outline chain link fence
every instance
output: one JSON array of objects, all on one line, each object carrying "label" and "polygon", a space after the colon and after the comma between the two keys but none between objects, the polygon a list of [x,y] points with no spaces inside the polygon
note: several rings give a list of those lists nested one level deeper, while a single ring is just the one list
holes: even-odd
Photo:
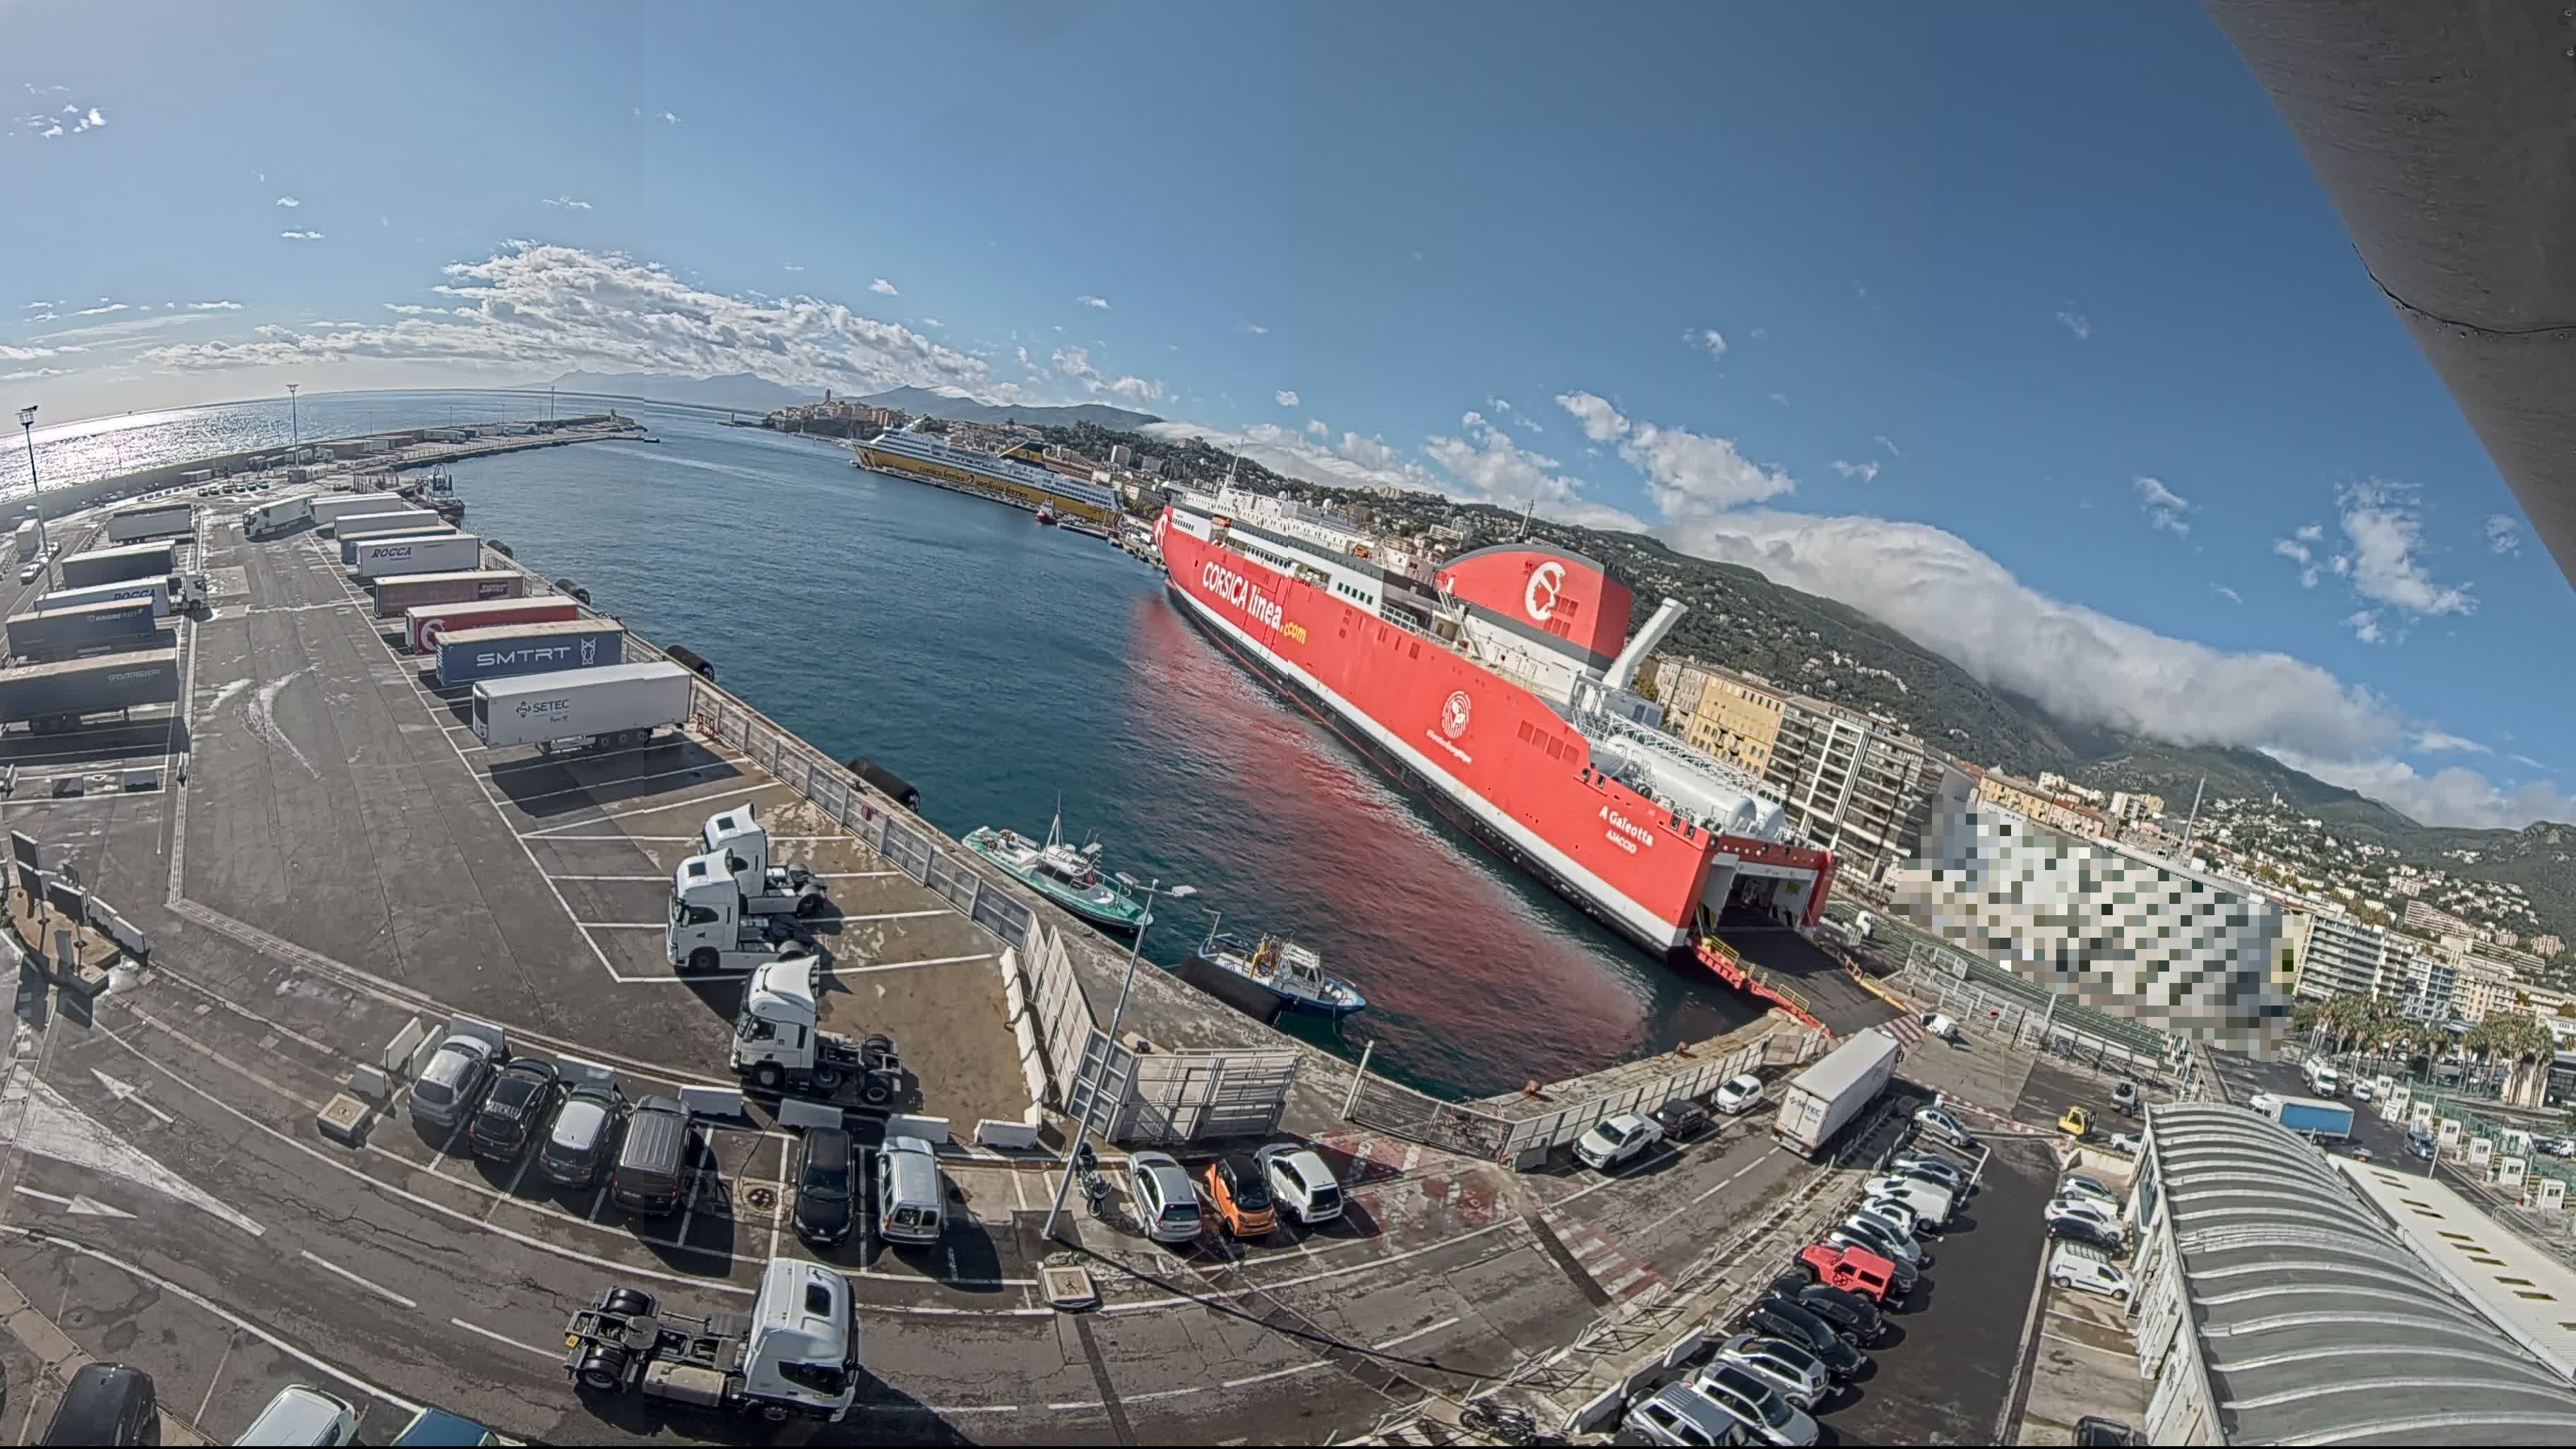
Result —
[{"label": "chain link fence", "polygon": [[2025,981],[2005,984],[1984,973],[1962,969],[1968,958],[1915,941],[1909,945],[1908,959],[1888,981],[1920,1009],[1938,1011],[1962,1023],[2001,1033],[2022,1049],[2049,1053],[2086,1069],[2141,1078],[2161,1078],[2174,1070],[2175,1048],[2167,1035],[2075,1005]]}]

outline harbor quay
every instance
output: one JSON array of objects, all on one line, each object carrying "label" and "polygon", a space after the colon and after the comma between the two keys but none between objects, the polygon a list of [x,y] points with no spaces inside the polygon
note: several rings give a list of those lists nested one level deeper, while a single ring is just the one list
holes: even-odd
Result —
[{"label": "harbor quay", "polygon": [[[1717,1041],[1477,1104],[1436,1100],[1268,1027],[1147,965],[1039,900],[712,681],[695,681],[689,720],[646,744],[569,754],[479,744],[467,689],[441,689],[322,537],[246,538],[238,512],[294,489],[200,505],[191,546],[210,606],[178,629],[183,695],[167,714],[49,735],[0,734],[8,828],[147,943],[100,983],[23,975],[0,1112],[13,1148],[0,1161],[0,1300],[23,1305],[5,1366],[42,1403],[76,1359],[149,1362],[174,1437],[229,1442],[284,1382],[313,1382],[361,1407],[371,1437],[433,1403],[529,1441],[611,1442],[738,1433],[683,1406],[576,1394],[559,1347],[566,1315],[621,1282],[694,1312],[743,1312],[771,1258],[809,1257],[846,1277],[863,1329],[859,1407],[818,1442],[1319,1442],[1457,1401],[1655,1303],[1710,1249],[1711,1227],[1835,1189],[1854,1174],[1773,1150],[1762,1114],[1729,1119],[1606,1174],[1575,1167],[1567,1146],[1593,1123],[1750,1073],[1776,1082],[1830,1043],[1777,1013]],[[747,971],[681,974],[664,951],[675,872],[710,814],[748,804],[768,831],[775,863],[809,869],[828,903],[800,925],[820,960],[814,1001],[824,1031],[889,1036],[902,1065],[891,1098],[842,1114],[863,1146],[896,1132],[935,1143],[946,1217],[936,1243],[890,1248],[868,1223],[837,1246],[801,1244],[792,1224],[800,1143],[777,1098],[745,1091],[728,1064]],[[459,1019],[505,1031],[511,1054],[597,1065],[628,1099],[680,1097],[697,1113],[685,1194],[671,1215],[648,1217],[413,1124],[411,1067]],[[1264,1142],[1312,1147],[1348,1194],[1340,1220],[1251,1240],[1148,1241],[1125,1169],[1136,1151],[1171,1152],[1189,1171]],[[1071,1113],[1089,1119],[1110,1191],[1096,1208],[1074,1195],[1048,1238]],[[54,523],[69,549],[91,546],[104,515],[74,511]],[[483,558],[543,593],[544,559]]]}]

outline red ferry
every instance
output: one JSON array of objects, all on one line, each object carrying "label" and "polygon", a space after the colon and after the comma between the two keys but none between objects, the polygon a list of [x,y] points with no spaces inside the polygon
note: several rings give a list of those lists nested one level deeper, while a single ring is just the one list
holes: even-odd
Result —
[{"label": "red ferry", "polygon": [[1661,956],[1688,957],[1730,904],[1812,927],[1819,919],[1836,870],[1832,854],[1798,839],[1750,776],[1688,748],[1653,724],[1659,708],[1627,688],[1638,666],[1684,611],[1669,599],[1631,641],[1632,588],[1601,563],[1529,540],[1477,549],[1436,565],[1322,514],[1230,487],[1169,505],[1154,528],[1172,594],[1186,613],[1240,661],[1320,718],[1358,752],[1430,801],[1445,817],[1609,926]]}]

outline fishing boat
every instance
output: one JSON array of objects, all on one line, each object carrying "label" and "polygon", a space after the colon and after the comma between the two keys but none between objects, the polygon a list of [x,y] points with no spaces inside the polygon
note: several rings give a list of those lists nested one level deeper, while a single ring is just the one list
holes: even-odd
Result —
[{"label": "fishing boat", "polygon": [[[1200,968],[1210,968],[1235,982],[1254,988],[1274,1008],[1336,1020],[1366,1009],[1366,998],[1350,984],[1323,971],[1317,951],[1280,935],[1265,935],[1255,942],[1212,930],[1188,965]],[[1239,993],[1219,989],[1217,993],[1230,998]]]},{"label": "fishing boat", "polygon": [[1057,524],[1057,519],[1048,506],[1041,504],[1036,511],[1035,520],[1038,524],[1051,526]]},{"label": "fishing boat", "polygon": [[1113,931],[1133,933],[1151,923],[1148,908],[1113,878],[1102,875],[1095,859],[1101,848],[1096,841],[1077,848],[1062,840],[1060,810],[1043,843],[1006,828],[982,827],[967,834],[961,842],[989,862],[1068,911],[1096,925]]}]

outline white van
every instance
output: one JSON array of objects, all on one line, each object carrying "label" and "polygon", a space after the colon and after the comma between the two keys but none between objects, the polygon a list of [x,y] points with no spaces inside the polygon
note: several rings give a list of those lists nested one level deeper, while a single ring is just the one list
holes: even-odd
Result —
[{"label": "white van", "polygon": [[2332,1067],[2312,1061],[2307,1067],[2307,1077],[2312,1095],[2322,1098],[2333,1098],[2339,1095],[2340,1079],[2338,1074]]},{"label": "white van", "polygon": [[937,1243],[944,1229],[944,1207],[941,1172],[933,1149],[923,1139],[907,1136],[890,1137],[879,1154],[878,1236],[889,1241],[917,1244]]}]

